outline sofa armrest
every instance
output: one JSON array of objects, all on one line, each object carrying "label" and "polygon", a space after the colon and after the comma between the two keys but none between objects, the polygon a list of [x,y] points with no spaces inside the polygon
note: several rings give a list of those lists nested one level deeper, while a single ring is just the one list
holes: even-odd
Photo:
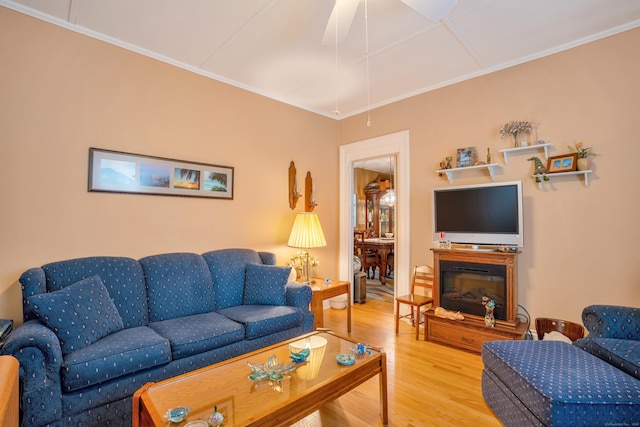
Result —
[{"label": "sofa armrest", "polygon": [[607,305],[591,305],[584,309],[582,315],[582,319],[585,326],[589,332],[589,336],[593,338],[610,338],[621,339],[640,340],[640,309],[631,307]]},{"label": "sofa armrest", "polygon": [[285,288],[286,302],[288,306],[300,307],[309,310],[309,306],[311,302],[312,294],[311,287],[305,284],[294,282],[288,282]]},{"label": "sofa armrest", "polygon": [[23,420],[24,425],[42,425],[59,418],[62,414],[62,394],[60,373],[63,359],[59,340],[53,331],[33,319],[26,322],[14,330],[10,335],[2,348],[1,354],[8,354],[18,359],[20,365],[19,373],[22,389],[22,406],[24,410]]}]

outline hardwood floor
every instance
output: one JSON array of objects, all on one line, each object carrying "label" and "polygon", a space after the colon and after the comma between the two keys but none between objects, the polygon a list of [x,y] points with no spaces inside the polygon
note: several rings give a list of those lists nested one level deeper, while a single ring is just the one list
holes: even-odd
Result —
[{"label": "hardwood floor", "polygon": [[[480,356],[436,344],[415,339],[415,329],[408,324],[401,321],[399,335],[394,332],[393,304],[368,299],[365,304],[354,304],[352,311],[352,331],[349,335],[346,330],[346,311],[327,309],[324,313],[325,327],[345,336],[349,336],[361,342],[383,347],[387,354],[389,423],[390,427],[453,426],[480,425],[484,427],[501,426],[500,422],[493,414],[484,401],[481,394],[481,373],[483,366]],[[379,394],[377,376],[295,424],[296,427],[373,426],[382,426],[379,416]]]}]

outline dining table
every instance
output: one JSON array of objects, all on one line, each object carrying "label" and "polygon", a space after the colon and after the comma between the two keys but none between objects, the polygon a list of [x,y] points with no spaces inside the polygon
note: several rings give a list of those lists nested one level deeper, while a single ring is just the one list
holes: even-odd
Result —
[{"label": "dining table", "polygon": [[386,279],[386,275],[388,259],[389,254],[394,251],[395,242],[395,238],[377,237],[379,238],[368,238],[364,239],[365,250],[376,250],[380,254],[381,262],[379,278],[381,283],[385,285]]}]

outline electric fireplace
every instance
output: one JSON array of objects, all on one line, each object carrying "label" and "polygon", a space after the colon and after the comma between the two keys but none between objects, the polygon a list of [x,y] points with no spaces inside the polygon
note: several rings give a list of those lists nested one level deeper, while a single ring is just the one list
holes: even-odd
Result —
[{"label": "electric fireplace", "polygon": [[455,312],[460,311],[466,319],[471,318],[483,324],[486,311],[481,299],[485,296],[495,301],[494,316],[497,324],[507,327],[515,328],[519,322],[517,318],[517,253],[501,252],[494,251],[490,252],[467,250],[445,249],[433,249],[434,257],[434,307],[439,306]]},{"label": "electric fireplace", "polygon": [[[480,354],[484,342],[498,340],[516,340],[521,339],[527,327],[526,323],[519,321],[517,317],[517,257],[519,252],[488,252],[471,250],[447,249],[432,249],[434,257],[434,307],[442,307],[448,310],[459,311],[463,314],[465,320],[456,320],[437,316],[434,311],[427,311],[424,316],[425,325],[424,340],[452,346]],[[486,310],[481,301],[484,296],[491,298],[497,304],[494,310],[495,322],[492,328],[487,326],[484,318]]]},{"label": "electric fireplace", "polygon": [[506,299],[507,295],[506,278],[506,266],[502,265],[478,263],[474,262],[440,261],[440,281],[439,285],[440,305],[448,310],[459,311],[464,314],[471,314],[481,316],[485,315],[485,308],[482,304],[482,298],[486,296],[495,302],[494,316],[496,320],[506,321]]}]

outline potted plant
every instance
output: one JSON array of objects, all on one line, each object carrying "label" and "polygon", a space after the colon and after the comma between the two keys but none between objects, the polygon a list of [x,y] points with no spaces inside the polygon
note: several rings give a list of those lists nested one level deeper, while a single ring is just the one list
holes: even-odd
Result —
[{"label": "potted plant", "polygon": [[569,146],[569,148],[577,152],[578,156],[577,165],[577,169],[581,171],[590,169],[591,163],[590,156],[596,155],[592,151],[592,147],[584,147],[583,141],[577,141],[573,146]]}]

